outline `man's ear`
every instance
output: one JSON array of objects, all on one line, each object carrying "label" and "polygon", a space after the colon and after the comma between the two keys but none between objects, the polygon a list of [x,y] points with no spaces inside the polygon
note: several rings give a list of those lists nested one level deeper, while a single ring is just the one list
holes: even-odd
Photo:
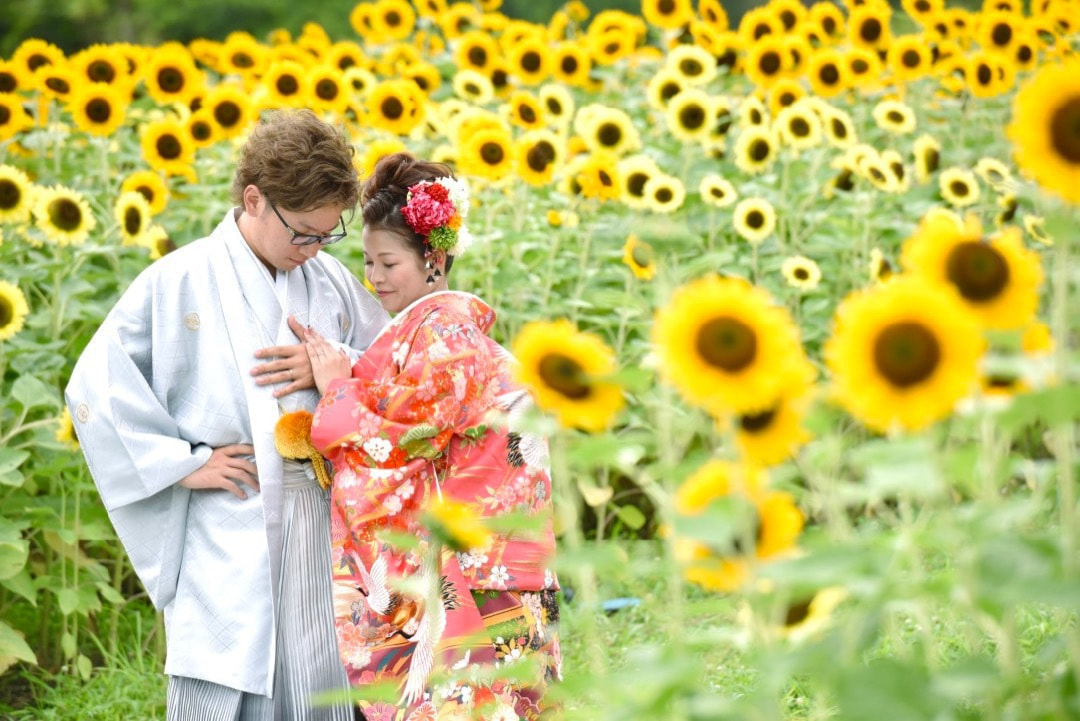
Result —
[{"label": "man's ear", "polygon": [[244,188],[242,194],[243,208],[246,213],[253,216],[259,215],[260,211],[260,203],[264,201],[265,197],[257,186],[250,184]]}]

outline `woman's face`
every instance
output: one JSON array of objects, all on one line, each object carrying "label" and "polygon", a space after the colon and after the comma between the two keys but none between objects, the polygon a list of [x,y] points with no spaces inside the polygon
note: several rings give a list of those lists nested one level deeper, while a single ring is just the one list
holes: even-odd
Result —
[{"label": "woman's face", "polygon": [[416,300],[442,287],[441,281],[429,286],[426,281],[431,272],[424,268],[424,260],[409,248],[400,236],[385,230],[365,228],[363,232],[363,245],[365,260],[365,277],[374,288],[384,309],[393,314],[398,313]]}]

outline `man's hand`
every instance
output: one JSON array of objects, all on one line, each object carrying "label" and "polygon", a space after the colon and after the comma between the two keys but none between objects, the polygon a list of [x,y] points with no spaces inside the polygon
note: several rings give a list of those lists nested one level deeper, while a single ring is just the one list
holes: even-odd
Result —
[{"label": "man's hand", "polygon": [[254,446],[246,444],[235,444],[214,449],[208,461],[201,467],[179,481],[181,486],[191,489],[224,489],[242,499],[248,498],[240,483],[246,485],[259,492],[259,486],[256,467],[254,463],[240,456],[254,455]]},{"label": "man's hand", "polygon": [[[251,369],[251,375],[255,376],[257,385],[265,385],[285,383],[283,387],[276,389],[273,394],[276,399],[297,391],[312,388],[316,386],[311,364],[304,343],[295,345],[283,346],[273,346],[260,349],[255,352],[255,358],[272,358],[273,360],[256,366]],[[288,321],[290,328],[302,341],[305,337],[306,328],[293,316],[289,316]]]}]

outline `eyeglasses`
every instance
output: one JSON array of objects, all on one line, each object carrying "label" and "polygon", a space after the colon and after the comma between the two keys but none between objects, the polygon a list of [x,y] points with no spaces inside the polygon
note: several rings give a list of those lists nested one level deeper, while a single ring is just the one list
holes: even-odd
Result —
[{"label": "eyeglasses", "polygon": [[341,233],[333,233],[325,235],[302,234],[297,232],[289,226],[272,201],[268,201],[270,206],[286,229],[291,235],[291,244],[299,246],[306,246],[317,243],[323,246],[329,245],[337,242],[343,239],[347,234],[343,218],[340,219],[341,229]]}]

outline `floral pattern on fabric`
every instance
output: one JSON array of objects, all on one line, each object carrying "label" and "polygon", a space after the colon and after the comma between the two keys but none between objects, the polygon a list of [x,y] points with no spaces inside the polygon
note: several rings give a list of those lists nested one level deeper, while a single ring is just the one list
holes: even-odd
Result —
[{"label": "floral pattern on fabric", "polygon": [[[439,577],[447,623],[439,646],[438,663],[459,673],[474,665],[503,663],[496,637],[479,647],[474,639],[485,628],[476,593],[533,597],[542,590],[552,598],[559,585],[550,565],[555,545],[551,522],[551,483],[542,439],[528,439],[535,452],[521,454],[522,436],[507,429],[506,419],[527,392],[512,380],[510,355],[486,335],[494,322],[494,313],[479,297],[447,291],[426,296],[397,317],[373,343],[353,368],[352,377],[332,382],[313,416],[312,442],[333,464],[335,475],[331,495],[331,533],[333,542],[337,624],[341,655],[354,685],[390,678],[404,682],[416,651],[415,635],[424,616],[424,602],[399,593],[393,580],[420,574],[427,534],[419,519],[422,508],[438,495],[469,506],[478,517],[497,517],[512,512],[543,517],[540,535],[495,534],[489,546],[456,554],[444,550]],[[364,709],[367,718],[417,719],[451,705],[471,708],[478,693],[489,711],[503,702],[527,719],[539,715],[544,680],[534,689],[465,684],[459,693],[443,694],[432,688],[407,708],[376,704]],[[541,667],[559,668],[557,631],[541,644],[527,636],[504,634],[546,658]],[[375,538],[380,528],[403,532],[420,539],[420,549],[404,553]],[[536,619],[537,602],[517,603],[518,612]]]}]

